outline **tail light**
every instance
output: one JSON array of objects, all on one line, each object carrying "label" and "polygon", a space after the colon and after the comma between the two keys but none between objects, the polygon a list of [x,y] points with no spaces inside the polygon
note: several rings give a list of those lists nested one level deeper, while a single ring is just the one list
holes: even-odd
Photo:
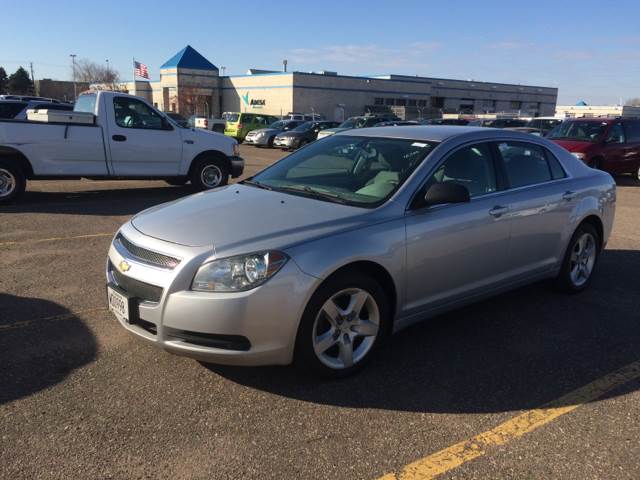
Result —
[{"label": "tail light", "polygon": [[237,125],[237,129],[240,130],[243,128],[243,124],[239,123]]}]

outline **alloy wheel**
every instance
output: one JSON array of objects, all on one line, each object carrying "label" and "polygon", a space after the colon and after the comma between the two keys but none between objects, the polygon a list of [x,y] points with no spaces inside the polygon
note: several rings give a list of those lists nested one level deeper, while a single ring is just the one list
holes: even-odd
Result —
[{"label": "alloy wheel", "polygon": [[573,246],[570,259],[570,265],[569,269],[571,282],[577,287],[584,285],[588,280],[593,270],[596,259],[596,252],[597,248],[595,239],[591,233],[585,232],[577,240]]},{"label": "alloy wheel", "polygon": [[7,197],[11,195],[15,189],[17,184],[16,178],[10,171],[6,169],[0,168],[0,198]]},{"label": "alloy wheel", "polygon": [[361,361],[373,347],[380,330],[380,310],[373,296],[365,290],[358,288],[349,288],[338,292],[331,296],[324,304],[316,316],[312,331],[313,349],[318,359],[327,367],[338,370],[349,368]]}]

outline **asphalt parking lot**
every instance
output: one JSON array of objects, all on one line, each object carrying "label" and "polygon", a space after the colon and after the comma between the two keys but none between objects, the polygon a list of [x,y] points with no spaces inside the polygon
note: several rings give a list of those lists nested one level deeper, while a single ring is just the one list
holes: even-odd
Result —
[{"label": "asphalt parking lot", "polygon": [[[437,318],[399,333],[360,376],[327,383],[303,376],[290,367],[248,368],[213,367],[165,353],[133,337],[120,327],[105,307],[104,264],[111,236],[122,223],[142,209],[189,194],[189,189],[148,181],[33,181],[19,204],[0,208],[0,478],[280,478],[429,478],[440,472],[442,478],[640,478],[640,227],[640,183],[620,177],[615,228],[589,291],[571,297],[557,293],[540,283]],[[282,156],[280,151],[242,147],[248,176]]]}]

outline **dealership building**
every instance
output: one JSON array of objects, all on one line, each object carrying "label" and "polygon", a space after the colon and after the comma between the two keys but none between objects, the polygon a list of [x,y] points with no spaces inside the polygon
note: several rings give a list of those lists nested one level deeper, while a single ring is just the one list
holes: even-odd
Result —
[{"label": "dealership building", "polygon": [[404,118],[432,117],[447,113],[494,113],[517,114],[529,116],[554,115],[557,101],[557,88],[537,86],[399,75],[349,76],[327,71],[314,72],[249,70],[246,75],[220,76],[216,66],[188,45],[160,67],[160,81],[137,81],[126,84],[127,91],[145,98],[161,110],[178,112],[186,116],[193,114],[218,117],[224,112],[246,112],[282,115],[292,112],[323,114],[327,119],[341,120],[347,117],[368,112],[393,112]]}]

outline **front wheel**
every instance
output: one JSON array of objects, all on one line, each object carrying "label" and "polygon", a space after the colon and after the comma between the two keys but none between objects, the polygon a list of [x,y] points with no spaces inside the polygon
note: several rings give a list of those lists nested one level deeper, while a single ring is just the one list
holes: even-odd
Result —
[{"label": "front wheel", "polygon": [[7,204],[12,202],[24,193],[26,186],[26,177],[20,168],[13,164],[4,161],[0,161],[0,204]]},{"label": "front wheel", "polygon": [[191,174],[191,183],[194,188],[201,190],[213,189],[214,188],[228,184],[229,171],[225,161],[216,157],[208,157],[198,162],[194,167]]},{"label": "front wheel", "polygon": [[600,240],[599,235],[595,228],[589,224],[582,224],[575,232],[570,241],[565,255],[560,273],[556,279],[556,283],[561,289],[570,293],[576,293],[586,289],[589,285],[599,256]]},{"label": "front wheel", "polygon": [[295,364],[322,377],[336,378],[348,376],[359,370],[367,363],[378,347],[385,332],[389,317],[389,303],[383,288],[373,278],[357,273],[352,273],[326,281],[313,295],[306,308],[297,333],[295,352]]}]

